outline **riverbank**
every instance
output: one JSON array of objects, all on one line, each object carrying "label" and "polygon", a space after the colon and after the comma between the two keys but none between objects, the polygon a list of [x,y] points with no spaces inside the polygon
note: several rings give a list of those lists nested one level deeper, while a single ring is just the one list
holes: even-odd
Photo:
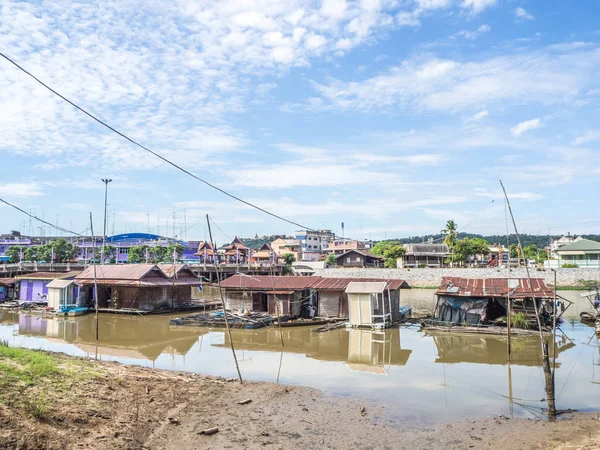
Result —
[{"label": "riverbank", "polygon": [[[315,275],[326,277],[357,278],[382,278],[401,279],[405,281],[412,287],[437,289],[440,285],[443,277],[482,278],[527,278],[526,268],[511,269],[505,268],[424,268],[402,269],[370,268],[329,268],[316,271]],[[556,284],[562,289],[589,289],[585,282],[600,283],[600,269],[562,268],[556,270]],[[530,269],[531,278],[543,278],[547,284],[554,285],[554,271],[549,269]]]},{"label": "riverbank", "polygon": [[[234,380],[138,367],[71,357],[66,355],[28,350],[0,345],[0,448],[38,449],[87,448],[102,449],[249,448],[331,448],[508,448],[575,448],[581,442],[597,443],[598,414],[571,415],[554,423],[538,420],[501,417],[440,423],[435,426],[419,427],[417,423],[400,423],[386,411],[386,405],[330,396],[311,388],[256,382],[240,384]],[[218,426],[218,433],[205,436],[202,431]]]}]

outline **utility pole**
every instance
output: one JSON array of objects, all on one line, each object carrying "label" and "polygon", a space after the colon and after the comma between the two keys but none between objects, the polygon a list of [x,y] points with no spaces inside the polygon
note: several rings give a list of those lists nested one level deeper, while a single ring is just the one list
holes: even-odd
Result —
[{"label": "utility pole", "polygon": [[105,260],[105,252],[106,238],[107,216],[107,193],[108,183],[112,182],[112,179],[110,179],[106,178],[101,180],[105,185],[105,191],[104,214],[104,220],[103,235],[101,255],[101,263],[104,264]]}]

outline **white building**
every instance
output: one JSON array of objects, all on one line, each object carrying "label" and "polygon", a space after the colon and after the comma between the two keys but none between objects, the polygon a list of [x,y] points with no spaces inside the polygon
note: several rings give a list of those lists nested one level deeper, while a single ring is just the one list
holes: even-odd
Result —
[{"label": "white building", "polygon": [[316,231],[300,230],[295,232],[295,238],[301,243],[302,249],[302,260],[309,261],[314,261],[319,259],[329,244],[334,238],[334,233],[330,230],[322,230]]}]

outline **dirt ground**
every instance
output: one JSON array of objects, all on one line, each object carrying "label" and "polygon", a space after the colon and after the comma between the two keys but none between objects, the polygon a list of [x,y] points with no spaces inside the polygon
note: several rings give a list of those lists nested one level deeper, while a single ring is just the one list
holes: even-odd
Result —
[{"label": "dirt ground", "polygon": [[[156,370],[114,363],[98,362],[52,354],[58,368],[50,377],[41,377],[33,382],[18,383],[9,388],[4,384],[0,393],[0,449],[346,449],[558,449],[567,450],[600,448],[599,414],[571,415],[556,422],[495,417],[473,421],[444,422],[432,427],[419,428],[395,422],[387,413],[384,405],[370,404],[356,400],[332,397],[314,389],[253,382],[246,383],[185,373]],[[216,434],[206,435],[201,431],[218,426]],[[250,404],[237,404],[249,398]]]}]

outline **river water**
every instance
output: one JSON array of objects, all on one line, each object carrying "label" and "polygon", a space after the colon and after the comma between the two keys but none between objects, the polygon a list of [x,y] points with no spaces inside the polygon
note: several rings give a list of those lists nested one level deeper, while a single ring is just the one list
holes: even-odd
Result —
[{"label": "river water", "polygon": [[[495,336],[446,334],[428,335],[418,331],[418,327],[398,327],[379,332],[368,330],[341,329],[324,333],[314,333],[310,327],[283,328],[285,346],[282,351],[278,329],[232,330],[241,370],[245,379],[315,387],[331,394],[365,399],[382,403],[391,415],[404,423],[429,423],[443,420],[498,415],[532,416],[531,407],[542,408],[546,406],[538,336],[513,337],[511,363],[507,364],[505,336]],[[236,374],[230,348],[223,329],[209,329],[169,325],[170,316],[133,317],[129,316],[100,315],[100,342],[95,342],[95,320],[93,315],[66,319],[46,318],[0,309],[0,337],[13,345],[164,369],[186,371],[235,378]],[[556,348],[556,387],[557,407],[591,411],[600,409],[600,346],[592,328],[579,322],[579,312],[590,309],[589,303],[574,291],[561,291],[560,295],[575,302],[566,313]],[[433,290],[414,289],[402,292],[402,304],[412,306],[416,312],[431,312],[433,305]]]}]

